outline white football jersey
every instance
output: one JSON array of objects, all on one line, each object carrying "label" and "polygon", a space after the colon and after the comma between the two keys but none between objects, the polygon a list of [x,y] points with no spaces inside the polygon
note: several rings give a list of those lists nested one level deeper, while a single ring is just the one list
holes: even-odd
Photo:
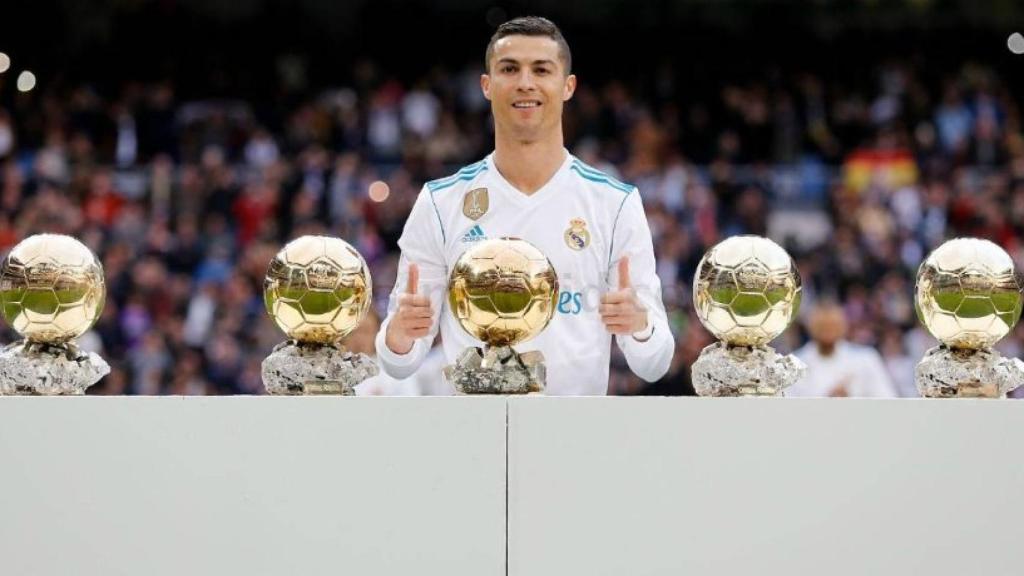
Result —
[{"label": "white football jersey", "polygon": [[808,366],[803,378],[784,390],[785,397],[827,397],[837,386],[842,386],[849,397],[896,397],[897,393],[880,354],[874,348],[845,341],[838,342],[831,356],[822,356],[815,342],[811,341],[796,351],[795,355]]},{"label": "white football jersey", "polygon": [[[608,387],[611,338],[600,319],[599,308],[601,295],[618,287],[617,262],[628,255],[632,285],[648,311],[648,333],[616,338],[632,370],[644,380],[655,381],[667,372],[674,350],[674,341],[666,319],[649,228],[638,191],[589,166],[566,152],[566,160],[551,179],[531,196],[521,193],[506,181],[494,165],[492,155],[446,178],[427,182],[416,201],[399,242],[402,253],[396,285],[390,299],[388,315],[377,336],[376,345],[381,369],[399,379],[413,374],[428,351],[436,330],[440,329],[447,364],[453,364],[464,348],[483,345],[463,329],[449,309],[446,296],[449,273],[459,257],[479,240],[516,236],[533,244],[551,261],[560,286],[554,318],[538,337],[513,346],[519,352],[541,350],[547,367],[547,395],[605,395]],[[385,345],[385,333],[397,306],[399,293],[406,291],[408,266],[413,261],[420,269],[419,293],[430,296],[435,316],[431,336],[419,339],[406,355],[395,354]]]}]

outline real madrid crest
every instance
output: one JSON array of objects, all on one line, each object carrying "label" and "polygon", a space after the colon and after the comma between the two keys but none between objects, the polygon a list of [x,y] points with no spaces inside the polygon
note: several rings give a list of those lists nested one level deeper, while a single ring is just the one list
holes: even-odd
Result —
[{"label": "real madrid crest", "polygon": [[564,239],[569,248],[579,251],[587,247],[590,243],[590,234],[586,227],[586,222],[581,218],[574,218],[570,220],[570,227],[564,232]]},{"label": "real madrid crest", "polygon": [[489,197],[487,188],[476,188],[466,193],[463,202],[463,212],[465,216],[475,221],[482,217],[489,210]]}]

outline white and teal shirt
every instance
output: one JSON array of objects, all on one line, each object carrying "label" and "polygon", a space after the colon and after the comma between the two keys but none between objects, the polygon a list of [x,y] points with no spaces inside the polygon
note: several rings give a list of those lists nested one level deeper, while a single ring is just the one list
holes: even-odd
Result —
[{"label": "white and teal shirt", "polygon": [[[654,382],[667,372],[674,350],[674,341],[667,322],[649,228],[638,190],[590,167],[566,152],[566,159],[550,181],[532,195],[523,194],[510,185],[496,169],[491,155],[446,178],[427,182],[416,201],[399,242],[402,254],[396,284],[390,300],[388,315],[377,336],[376,347],[381,368],[392,377],[405,378],[417,371],[439,328],[448,365],[453,363],[464,348],[483,345],[464,330],[450,311],[445,297],[449,272],[463,252],[480,240],[514,235],[530,242],[545,254],[554,266],[559,282],[556,314],[539,336],[515,346],[518,352],[541,350],[547,366],[547,395],[605,395],[608,387],[611,338],[600,319],[599,308],[601,295],[618,287],[617,261],[629,256],[631,282],[648,311],[648,329],[642,334],[615,337],[632,371],[645,380]],[[430,295],[435,314],[432,335],[418,340],[408,354],[398,355],[386,348],[384,334],[397,307],[398,295],[406,289],[408,264],[415,261],[420,271],[419,293]]]}]

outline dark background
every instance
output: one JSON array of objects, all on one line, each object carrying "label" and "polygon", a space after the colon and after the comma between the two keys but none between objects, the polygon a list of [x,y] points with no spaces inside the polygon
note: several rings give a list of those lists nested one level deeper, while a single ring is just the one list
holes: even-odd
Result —
[{"label": "dark background", "polygon": [[[858,81],[864,64],[896,57],[954,65],[973,58],[998,68],[1012,69],[1015,63],[1004,42],[1010,33],[1024,29],[1024,12],[1014,0],[814,0],[810,1],[756,0],[591,0],[512,2],[356,0],[171,0],[149,1],[43,0],[35,2],[6,2],[0,10],[0,38],[8,53],[49,81],[92,82],[108,91],[130,80],[152,81],[173,78],[182,97],[237,96],[268,98],[275,96],[274,60],[286,53],[306,59],[312,87],[353,82],[353,64],[370,59],[403,81],[417,76],[429,67],[459,66],[478,55],[497,23],[518,15],[542,14],[558,22],[577,55],[577,71],[588,78],[653,82],[658,69],[672,66],[686,95],[705,93],[723,79],[810,69],[837,80]],[[1020,74],[1006,79],[1018,88]]]}]

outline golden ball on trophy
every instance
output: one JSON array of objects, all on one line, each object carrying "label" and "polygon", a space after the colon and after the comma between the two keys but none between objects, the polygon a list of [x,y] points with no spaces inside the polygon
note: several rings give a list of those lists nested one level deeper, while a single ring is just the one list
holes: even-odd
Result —
[{"label": "golden ball on trophy", "polygon": [[703,325],[719,339],[728,345],[741,346],[762,346],[781,334],[795,318],[799,308],[801,296],[801,278],[793,260],[783,248],[770,240],[756,236],[734,236],[721,242],[710,249],[699,263],[695,277],[693,299],[696,312]]},{"label": "golden ball on trophy", "polygon": [[517,238],[500,238],[481,242],[464,253],[457,261],[450,275],[448,296],[450,307],[462,327],[472,336],[490,346],[510,346],[533,338],[544,329],[553,316],[558,292],[558,281],[554,268],[542,252],[528,242]]},{"label": "golden ball on trophy", "polygon": [[338,238],[319,236],[303,236],[285,245],[271,261],[264,283],[264,301],[268,312],[278,326],[290,338],[302,343],[332,343],[341,339],[355,329],[368,311],[372,298],[372,287],[369,269],[360,254],[348,243]]},{"label": "golden ball on trophy", "polygon": [[916,285],[915,302],[919,318],[934,337],[950,348],[979,350],[990,347],[1009,333],[1022,315],[1022,283],[1011,258],[1001,247],[987,240],[971,238],[958,238],[946,242],[934,250],[920,266]]},{"label": "golden ball on trophy", "polygon": [[49,234],[38,234],[25,239],[14,247],[0,265],[0,305],[4,319],[30,343],[63,344],[83,334],[98,320],[104,306],[106,290],[102,265],[96,257],[84,244],[69,236]]}]

